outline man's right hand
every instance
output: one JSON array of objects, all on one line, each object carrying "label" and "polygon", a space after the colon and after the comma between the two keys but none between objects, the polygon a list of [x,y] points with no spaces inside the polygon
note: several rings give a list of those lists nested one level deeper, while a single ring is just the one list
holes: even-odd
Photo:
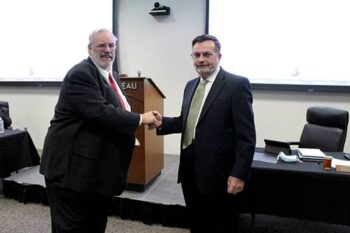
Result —
[{"label": "man's right hand", "polygon": [[153,111],[153,115],[155,116],[156,120],[156,122],[152,124],[150,124],[148,125],[148,129],[152,130],[153,129],[161,127],[162,123],[162,115],[157,111]]},{"label": "man's right hand", "polygon": [[151,125],[155,125],[157,128],[159,124],[160,126],[161,118],[162,120],[161,114],[157,111],[148,111],[150,112],[143,113],[142,116],[142,124]]}]

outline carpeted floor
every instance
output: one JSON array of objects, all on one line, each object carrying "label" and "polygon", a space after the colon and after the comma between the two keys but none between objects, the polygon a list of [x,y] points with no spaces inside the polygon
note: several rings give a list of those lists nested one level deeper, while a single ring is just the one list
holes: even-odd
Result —
[{"label": "carpeted floor", "polygon": [[[41,204],[34,204],[32,203],[24,204],[14,200],[6,198],[0,195],[0,233],[50,233],[50,221],[49,208]],[[254,233],[350,233],[350,227],[346,226],[323,223],[271,216],[263,215],[257,215],[254,229]],[[189,233],[189,229],[166,227],[159,225],[147,225],[138,221],[124,220],[114,216],[110,216],[108,220],[106,233]],[[249,233],[250,215],[241,215],[240,217],[241,223],[239,233]]]},{"label": "carpeted floor", "polygon": [[[41,204],[34,204],[32,203],[24,204],[14,200],[6,198],[0,195],[0,233],[51,233],[49,207]],[[117,217],[111,216],[108,220],[106,233],[171,233],[187,233],[190,231],[186,229],[166,227],[158,225],[147,225],[137,221],[123,220]]]}]

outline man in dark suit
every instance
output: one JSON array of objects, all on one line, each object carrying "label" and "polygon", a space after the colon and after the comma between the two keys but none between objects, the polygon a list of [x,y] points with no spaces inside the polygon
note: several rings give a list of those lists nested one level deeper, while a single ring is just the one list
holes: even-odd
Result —
[{"label": "man in dark suit", "polygon": [[115,58],[116,38],[111,32],[105,29],[100,29],[91,33],[88,47],[89,57],[70,69],[63,81],[54,116],[50,124],[45,140],[40,171],[45,177],[50,207],[53,233],[79,232],[84,233],[100,233],[105,232],[108,211],[110,210],[113,196],[121,194],[126,185],[128,169],[135,143],[135,131],[141,124],[154,124],[159,113],[154,111],[141,114],[131,112],[130,107],[124,95],[118,75],[112,72],[112,65]]},{"label": "man in dark suit", "polygon": [[[255,149],[256,137],[252,103],[253,99],[250,84],[247,78],[228,73],[218,66],[221,58],[219,41],[214,36],[202,35],[195,38],[192,43],[192,53],[193,63],[200,76],[188,82],[185,88],[180,117],[165,117],[161,118],[161,125],[157,130],[159,134],[182,133],[181,142],[181,150],[178,180],[181,183],[186,205],[189,211],[191,233],[198,232],[236,232],[238,200],[248,177]],[[203,97],[199,97],[201,91]]]}]

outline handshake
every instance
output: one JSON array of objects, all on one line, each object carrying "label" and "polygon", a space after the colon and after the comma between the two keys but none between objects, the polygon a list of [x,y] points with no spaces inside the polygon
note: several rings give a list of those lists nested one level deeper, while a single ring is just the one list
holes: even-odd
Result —
[{"label": "handshake", "polygon": [[148,129],[152,130],[153,129],[160,127],[161,127],[162,123],[162,115],[157,111],[150,111],[142,114],[142,124],[147,125],[148,125]]}]

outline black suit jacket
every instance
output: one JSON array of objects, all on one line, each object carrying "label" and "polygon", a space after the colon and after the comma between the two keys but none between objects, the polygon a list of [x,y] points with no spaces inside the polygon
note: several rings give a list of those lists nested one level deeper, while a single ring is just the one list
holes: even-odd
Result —
[{"label": "black suit jacket", "polygon": [[[227,176],[233,176],[243,180],[247,180],[254,154],[256,139],[254,119],[252,104],[253,99],[252,97],[250,84],[247,78],[234,75],[220,69],[218,74],[204,103],[197,125],[195,135],[195,174],[199,190],[204,193],[227,193]],[[161,134],[180,133],[184,133],[186,126],[186,121],[193,96],[200,79],[196,78],[188,82],[185,89],[180,117],[168,118],[163,116],[162,128],[157,132]],[[183,175],[184,161],[181,148],[180,162],[178,178],[178,182],[181,182]],[[181,137],[181,145],[183,138]]]},{"label": "black suit jacket", "polygon": [[[125,187],[127,180],[127,173],[135,141],[134,135],[139,123],[140,118],[139,114],[123,110],[119,101],[106,79],[100,74],[90,57],[75,66],[69,71],[63,81],[58,101],[55,110],[54,118],[52,119],[45,139],[40,170],[47,180],[55,181],[66,188],[80,192],[108,195],[119,195]],[[115,79],[120,86],[120,79]],[[119,77],[115,73],[114,77]]]}]

